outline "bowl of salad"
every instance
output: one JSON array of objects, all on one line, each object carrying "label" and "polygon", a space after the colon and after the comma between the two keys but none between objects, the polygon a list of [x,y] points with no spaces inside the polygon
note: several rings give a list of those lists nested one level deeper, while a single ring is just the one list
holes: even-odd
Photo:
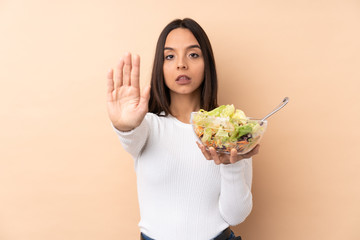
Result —
[{"label": "bowl of salad", "polygon": [[234,105],[223,105],[211,111],[200,110],[200,111],[191,113],[191,117],[190,121],[192,125],[195,134],[198,139],[207,149],[212,147],[219,153],[230,154],[231,149],[236,149],[239,154],[245,154],[251,151],[260,141],[267,127],[267,121],[246,117],[245,113],[239,109],[235,109]]}]

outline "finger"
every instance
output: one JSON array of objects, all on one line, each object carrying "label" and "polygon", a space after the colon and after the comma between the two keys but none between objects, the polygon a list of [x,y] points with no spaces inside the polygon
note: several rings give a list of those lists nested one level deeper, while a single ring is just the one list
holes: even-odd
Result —
[{"label": "finger", "polygon": [[134,55],[132,60],[131,77],[131,86],[137,87],[137,88],[139,87],[140,69],[140,59],[139,55]]},{"label": "finger", "polygon": [[211,154],[212,159],[214,160],[215,164],[219,165],[221,162],[217,153],[213,147],[212,147],[210,148],[209,149],[209,150]]},{"label": "finger", "polygon": [[124,57],[124,61],[123,74],[123,84],[124,86],[128,86],[130,85],[131,69],[132,68],[131,61],[131,55],[130,53],[126,53]]},{"label": "finger", "polygon": [[111,101],[112,99],[112,93],[114,89],[113,73],[113,69],[110,69],[107,75],[107,95],[108,101]]},{"label": "finger", "polygon": [[239,160],[241,159],[238,159],[237,153],[236,149],[231,149],[230,154],[230,161],[231,163],[235,163]]},{"label": "finger", "polygon": [[196,142],[201,151],[207,160],[211,160],[212,158],[211,159],[211,154],[206,150],[205,146],[204,146],[201,144],[197,142]]},{"label": "finger", "polygon": [[149,86],[147,86],[143,91],[140,98],[139,107],[140,108],[147,112],[148,112],[148,104],[150,97],[150,93],[151,87]]},{"label": "finger", "polygon": [[211,155],[209,154],[207,154],[205,149],[204,146],[197,142],[196,143],[204,156],[207,160],[210,160],[209,156]]},{"label": "finger", "polygon": [[118,64],[117,64],[114,73],[113,71],[114,88],[116,89],[122,86],[123,79],[123,75],[124,59],[122,58],[120,58],[120,60]]}]

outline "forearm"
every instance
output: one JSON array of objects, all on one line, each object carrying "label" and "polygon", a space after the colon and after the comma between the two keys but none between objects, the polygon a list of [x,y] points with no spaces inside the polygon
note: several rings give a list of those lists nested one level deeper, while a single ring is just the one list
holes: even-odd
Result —
[{"label": "forearm", "polygon": [[251,191],[252,177],[252,158],[248,159],[244,159],[238,162],[233,164],[223,165],[220,166],[221,176],[221,191],[219,199],[219,208],[222,215],[225,221],[231,225],[236,225],[242,222],[250,213],[252,209],[252,195]]},{"label": "forearm", "polygon": [[129,131],[122,131],[118,130],[114,125],[113,127],[120,140],[121,143],[124,149],[132,155],[134,159],[136,158],[141,151],[144,145],[149,134],[149,126],[147,121],[145,117],[144,119],[138,127]]}]

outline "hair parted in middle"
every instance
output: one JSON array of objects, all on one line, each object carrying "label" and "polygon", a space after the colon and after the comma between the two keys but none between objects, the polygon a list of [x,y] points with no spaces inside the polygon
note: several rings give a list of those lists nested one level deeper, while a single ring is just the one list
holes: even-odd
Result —
[{"label": "hair parted in middle", "polygon": [[189,18],[185,18],[183,19],[177,19],[171,22],[164,28],[159,37],[156,47],[152,73],[151,78],[151,87],[149,105],[149,112],[159,115],[164,116],[171,114],[170,107],[171,102],[170,95],[170,91],[165,82],[163,70],[164,58],[164,47],[168,34],[173,30],[179,28],[184,28],[190,30],[200,45],[204,60],[204,80],[200,87],[201,90],[200,107],[201,108],[207,111],[211,110],[217,107],[217,91],[218,87],[215,63],[212,48],[209,40],[205,32],[197,22]]}]

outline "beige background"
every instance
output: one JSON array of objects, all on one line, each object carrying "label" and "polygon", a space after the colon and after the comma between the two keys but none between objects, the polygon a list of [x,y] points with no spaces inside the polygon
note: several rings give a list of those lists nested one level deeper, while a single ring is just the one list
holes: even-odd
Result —
[{"label": "beige background", "polygon": [[136,189],[136,180],[132,160],[124,151],[110,126],[105,107],[105,75],[126,50],[142,55],[142,84],[148,84],[157,37],[164,26],[175,18],[192,17],[201,24],[210,37],[216,58],[220,82],[219,100],[221,104],[233,103],[252,117],[262,117],[286,96],[290,96],[290,103],[280,112],[269,119],[269,126],[261,145],[261,152],[254,158],[254,177],[253,184],[254,208],[247,220],[233,229],[247,240],[360,239],[360,160],[359,156],[360,88],[360,4],[359,0],[297,1],[280,0],[264,1],[164,1],[126,1],[116,0],[88,1],[0,0],[0,11],[0,240],[101,240],[138,239],[139,231],[137,225],[139,217]]}]

